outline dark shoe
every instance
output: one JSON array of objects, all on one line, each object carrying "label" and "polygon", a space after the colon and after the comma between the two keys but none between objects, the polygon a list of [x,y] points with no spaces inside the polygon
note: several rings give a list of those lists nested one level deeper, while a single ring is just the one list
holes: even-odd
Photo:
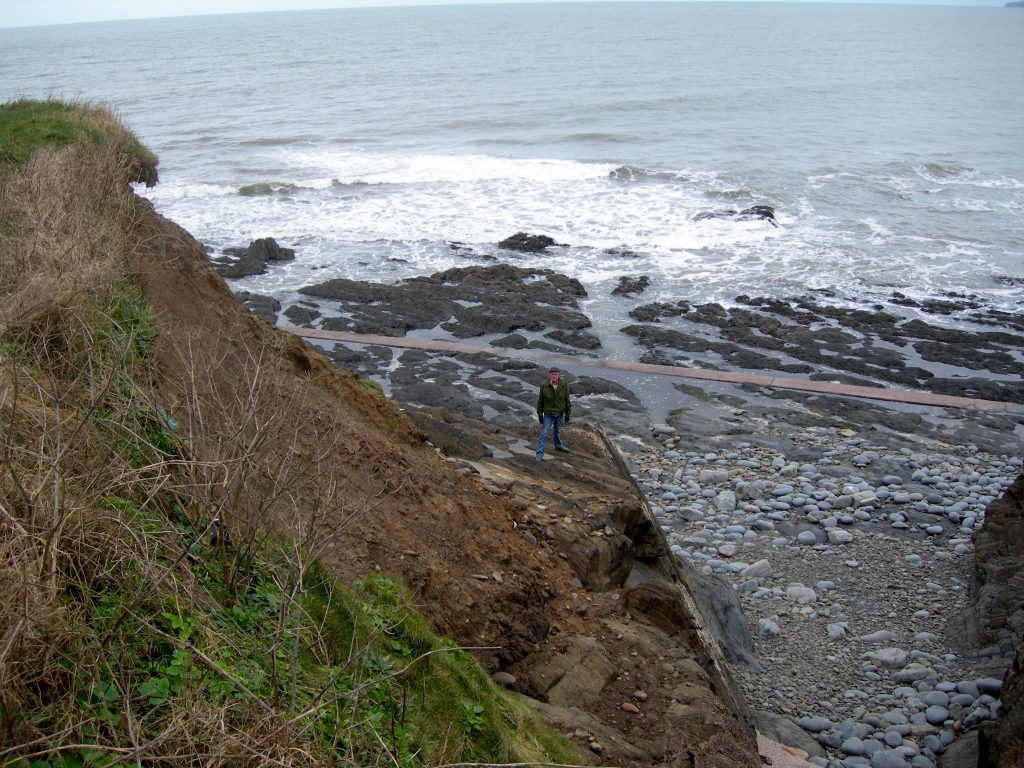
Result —
[{"label": "dark shoe", "polygon": [[568,449],[563,446],[556,446],[556,451],[568,453],[570,449]]},{"label": "dark shoe", "polygon": [[536,454],[536,460],[538,461],[542,461],[543,459],[543,454]]}]

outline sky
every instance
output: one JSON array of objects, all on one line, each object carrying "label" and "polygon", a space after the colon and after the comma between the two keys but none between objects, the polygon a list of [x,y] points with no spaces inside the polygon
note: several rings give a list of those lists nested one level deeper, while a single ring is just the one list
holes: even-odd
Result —
[{"label": "sky", "polygon": [[[0,0],[0,28],[141,18],[251,12],[381,6],[463,4],[487,2],[523,2],[524,0],[192,0],[37,0],[30,2],[23,0]],[[1005,5],[1005,0],[863,0],[868,1],[919,4],[961,5],[983,7],[997,7]]]}]

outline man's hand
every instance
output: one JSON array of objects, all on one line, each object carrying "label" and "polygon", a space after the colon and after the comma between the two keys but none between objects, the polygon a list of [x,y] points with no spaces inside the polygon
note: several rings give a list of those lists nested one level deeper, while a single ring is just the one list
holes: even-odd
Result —
[{"label": "man's hand", "polygon": [[540,425],[543,425],[544,421],[544,420],[543,416],[538,416],[538,420]]},{"label": "man's hand", "polygon": [[568,413],[567,412],[564,416],[564,423],[568,424],[570,420],[570,414]]}]

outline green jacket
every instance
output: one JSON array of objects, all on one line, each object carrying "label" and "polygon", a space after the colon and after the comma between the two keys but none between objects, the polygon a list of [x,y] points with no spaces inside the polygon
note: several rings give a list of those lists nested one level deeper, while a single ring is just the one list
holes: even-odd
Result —
[{"label": "green jacket", "polygon": [[544,414],[555,416],[563,416],[568,421],[571,411],[571,404],[568,386],[562,380],[558,384],[557,389],[552,387],[550,382],[546,381],[541,385],[536,407],[538,418],[542,418]]}]

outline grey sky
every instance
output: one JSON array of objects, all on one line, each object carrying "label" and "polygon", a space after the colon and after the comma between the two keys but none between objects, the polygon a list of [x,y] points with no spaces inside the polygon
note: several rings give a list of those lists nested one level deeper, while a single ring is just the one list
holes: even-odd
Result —
[{"label": "grey sky", "polygon": [[[21,0],[0,0],[0,28],[122,19],[246,12],[273,11],[351,7],[463,4],[487,2],[523,2],[523,0],[415,0],[292,0],[170,0],[43,0],[36,2]],[[931,4],[985,7],[997,7],[1005,5],[1005,0],[902,0],[902,4]],[[865,0],[879,2],[892,0]]]}]

